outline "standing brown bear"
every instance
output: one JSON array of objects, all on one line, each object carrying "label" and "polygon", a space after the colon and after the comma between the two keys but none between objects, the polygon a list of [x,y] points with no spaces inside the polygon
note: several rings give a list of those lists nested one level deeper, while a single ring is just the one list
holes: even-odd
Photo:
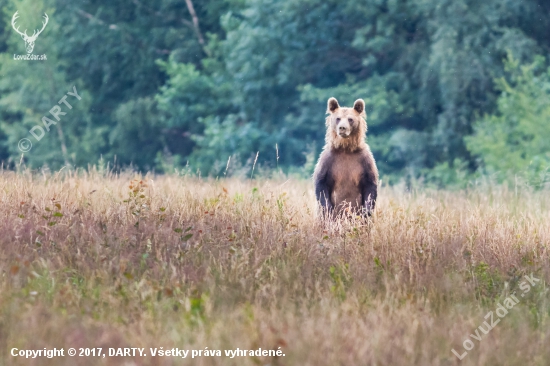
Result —
[{"label": "standing brown bear", "polygon": [[326,142],[314,172],[314,178],[316,198],[324,210],[330,214],[350,213],[371,215],[374,209],[377,196],[378,172],[374,159],[369,147],[365,142],[367,129],[365,107],[365,102],[361,98],[355,101],[353,108],[340,107],[336,98],[329,98],[328,103],[326,125]]}]

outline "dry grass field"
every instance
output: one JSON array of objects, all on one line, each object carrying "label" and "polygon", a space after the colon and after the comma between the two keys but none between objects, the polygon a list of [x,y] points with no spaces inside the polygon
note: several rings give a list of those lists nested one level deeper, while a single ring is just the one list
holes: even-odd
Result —
[{"label": "dry grass field", "polygon": [[[547,286],[550,275],[550,197],[547,192],[482,185],[460,192],[425,190],[408,192],[402,187],[381,187],[376,215],[369,222],[353,219],[323,226],[315,217],[315,201],[311,181],[290,179],[215,180],[170,176],[117,176],[94,173],[37,175],[4,172],[0,176],[0,365],[496,365],[548,365],[550,361],[550,296]],[[98,348],[145,348],[145,356],[36,358],[12,357],[12,349],[32,350],[56,348]],[[478,331],[480,341],[470,337],[494,310],[514,291],[519,302],[486,334]],[[149,348],[221,351],[222,356],[153,357]],[[225,356],[225,350],[279,350],[285,356]],[[526,293],[519,289],[527,274],[541,280]],[[467,338],[474,346],[460,361],[451,350],[463,355]]]}]

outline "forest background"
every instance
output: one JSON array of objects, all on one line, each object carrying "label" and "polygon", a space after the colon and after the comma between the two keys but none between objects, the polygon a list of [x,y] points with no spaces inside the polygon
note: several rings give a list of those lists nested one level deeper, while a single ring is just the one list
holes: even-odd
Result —
[{"label": "forest background", "polygon": [[[547,58],[550,48],[550,3],[543,0],[363,0],[201,0],[121,1],[89,0],[0,0],[0,159],[8,169],[22,164],[34,168],[84,167],[106,161],[116,167],[163,173],[178,171],[213,176],[248,174],[255,161],[257,171],[276,171],[308,177],[324,144],[326,100],[332,96],[348,107],[359,97],[366,101],[369,128],[368,139],[384,181],[416,180],[440,187],[463,186],[476,179],[487,178],[500,182],[522,179],[534,186],[547,185],[550,162],[550,70]],[[19,61],[14,55],[25,54],[24,42],[10,24],[18,10],[20,31],[39,29],[45,12],[50,21],[35,42],[34,54],[47,54],[47,61]],[[67,113],[39,142],[30,138],[29,132],[57,104]],[[75,86],[82,98],[70,110],[57,102]],[[34,143],[31,151],[22,154],[17,143],[27,137]]]}]

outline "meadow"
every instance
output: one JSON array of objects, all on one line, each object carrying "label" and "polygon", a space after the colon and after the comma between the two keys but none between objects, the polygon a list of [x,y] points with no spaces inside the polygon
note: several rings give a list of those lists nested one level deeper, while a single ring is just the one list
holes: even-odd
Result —
[{"label": "meadow", "polygon": [[[547,191],[536,191],[523,186],[509,187],[480,183],[459,191],[381,186],[376,213],[370,220],[352,218],[333,223],[321,223],[316,217],[316,205],[311,181],[297,178],[211,179],[192,177],[100,173],[92,170],[86,173],[61,172],[48,174],[1,172],[0,181],[0,365],[534,365],[547,365],[550,358],[550,296],[547,286],[550,275],[550,197]],[[10,355],[11,350],[55,348],[76,348],[145,348],[146,357],[73,357],[27,359]],[[480,341],[469,336],[514,292],[519,301],[487,334],[478,331]],[[221,351],[222,356],[153,357],[149,348]],[[284,356],[257,356],[225,357],[224,350],[281,350]],[[528,275],[541,280],[526,293],[519,288]],[[466,339],[474,345],[460,361],[452,349],[462,356]]]}]

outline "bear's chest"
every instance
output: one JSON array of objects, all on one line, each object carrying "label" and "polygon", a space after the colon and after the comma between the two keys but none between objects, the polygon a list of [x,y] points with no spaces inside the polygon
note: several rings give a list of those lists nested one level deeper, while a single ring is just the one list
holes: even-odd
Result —
[{"label": "bear's chest", "polygon": [[333,183],[332,200],[335,207],[345,202],[350,204],[356,207],[361,205],[361,192],[360,185],[364,172],[364,166],[362,162],[360,154],[346,154],[342,153],[334,156],[334,160],[332,166],[331,177],[330,177]]}]

